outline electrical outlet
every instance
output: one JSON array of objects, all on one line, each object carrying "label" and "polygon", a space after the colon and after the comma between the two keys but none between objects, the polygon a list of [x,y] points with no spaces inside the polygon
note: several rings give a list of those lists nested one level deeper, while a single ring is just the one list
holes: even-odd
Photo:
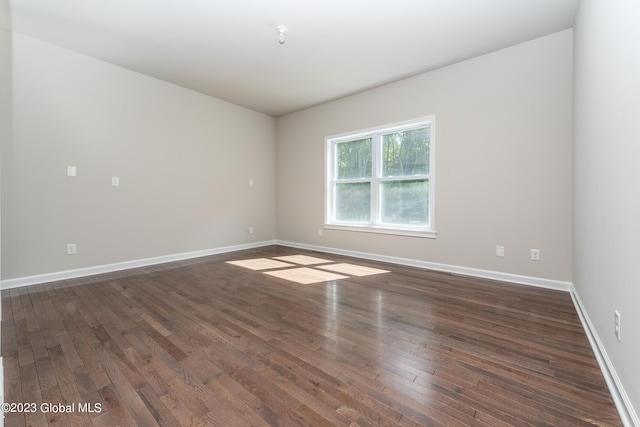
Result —
[{"label": "electrical outlet", "polygon": [[253,234],[254,232],[254,227],[252,226],[250,227],[249,228],[249,234]]},{"label": "electrical outlet", "polygon": [[67,244],[67,253],[68,255],[72,255],[76,254],[77,250],[76,244]]},{"label": "electrical outlet", "polygon": [[505,255],[505,250],[504,246],[496,246],[496,256],[499,257],[504,257]]},{"label": "electrical outlet", "polygon": [[113,177],[112,178],[112,186],[119,186],[120,184],[120,182],[119,177],[115,176]]},{"label": "electrical outlet", "polygon": [[323,235],[323,231],[322,228],[319,228],[317,231],[318,236],[322,237],[321,236]]},{"label": "electrical outlet", "polygon": [[620,313],[616,310],[614,312],[614,330],[616,337],[618,341],[621,341],[621,317]]},{"label": "electrical outlet", "polygon": [[530,257],[532,261],[540,261],[540,250],[538,249],[531,249],[531,253]]}]

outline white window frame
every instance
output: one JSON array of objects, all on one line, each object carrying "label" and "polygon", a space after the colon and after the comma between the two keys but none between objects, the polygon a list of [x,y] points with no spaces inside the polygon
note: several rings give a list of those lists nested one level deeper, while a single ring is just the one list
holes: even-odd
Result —
[{"label": "white window frame", "polygon": [[[347,133],[325,137],[325,213],[324,228],[329,229],[378,233],[429,238],[435,238],[437,234],[435,227],[435,116],[432,115],[398,123]],[[407,177],[394,177],[390,178],[382,177],[381,140],[383,134],[414,129],[428,125],[430,129],[429,164],[429,174],[419,176],[428,179],[428,207],[429,223],[425,226],[396,225],[382,224],[380,220],[380,213],[381,209],[378,190],[381,182],[397,180],[402,180]],[[338,143],[365,138],[372,137],[372,166],[373,170],[371,178],[349,180],[352,182],[371,182],[371,223],[342,222],[335,220],[335,184],[346,180],[336,180],[336,147]]]}]

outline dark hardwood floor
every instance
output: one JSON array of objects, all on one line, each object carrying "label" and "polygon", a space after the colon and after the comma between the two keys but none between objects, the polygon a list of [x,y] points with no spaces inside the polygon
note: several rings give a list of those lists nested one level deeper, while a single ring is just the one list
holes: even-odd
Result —
[{"label": "dark hardwood floor", "polygon": [[[270,247],[109,274],[3,291],[2,354],[4,358],[5,403],[30,404],[36,411],[6,413],[5,426],[151,426],[155,425],[278,426],[618,426],[622,424],[571,301],[569,294],[283,247]],[[348,263],[390,271],[361,277],[339,272],[348,278],[304,285],[226,262],[297,254],[319,257],[335,263]]]}]

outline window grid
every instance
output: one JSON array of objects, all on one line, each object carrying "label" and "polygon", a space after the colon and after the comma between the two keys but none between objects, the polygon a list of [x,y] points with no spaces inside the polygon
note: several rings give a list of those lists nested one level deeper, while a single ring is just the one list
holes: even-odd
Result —
[{"label": "window grid", "polygon": [[[433,182],[432,177],[434,164],[434,118],[430,117],[401,126],[392,126],[376,129],[370,132],[348,135],[336,138],[326,137],[327,149],[327,159],[326,170],[327,175],[325,228],[351,229],[361,231],[366,231],[395,234],[404,234],[425,237],[435,237],[434,222]],[[426,155],[428,156],[427,173],[419,173],[411,175],[383,176],[383,153],[384,147],[383,136],[393,133],[424,129],[428,129],[428,147]],[[426,185],[427,217],[426,224],[415,224],[383,222],[383,207],[382,192],[385,183],[401,181],[406,182],[415,182],[424,181]],[[361,221],[339,220],[337,194],[339,184],[354,184],[357,183],[370,183],[370,210],[369,221]],[[370,177],[348,178],[339,178],[338,151],[339,144],[363,140],[371,137],[371,166]]]}]

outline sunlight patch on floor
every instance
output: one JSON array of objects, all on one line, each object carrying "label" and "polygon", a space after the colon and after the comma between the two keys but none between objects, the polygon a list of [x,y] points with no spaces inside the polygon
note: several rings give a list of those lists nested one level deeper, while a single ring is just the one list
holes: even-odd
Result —
[{"label": "sunlight patch on floor", "polygon": [[294,263],[302,265],[311,265],[316,264],[329,263],[333,261],[325,259],[304,255],[291,255],[289,256],[281,256],[273,258],[282,261]]},{"label": "sunlight patch on floor", "polygon": [[263,272],[266,274],[302,284],[306,284],[315,283],[348,278],[349,277],[329,272],[305,267],[290,269]]},{"label": "sunlight patch on floor", "polygon": [[318,266],[317,268],[323,269],[354,276],[363,276],[386,273],[389,273],[389,271],[346,263],[340,263],[342,264],[337,264]]},{"label": "sunlight patch on floor", "polygon": [[[323,282],[348,278],[352,276],[365,276],[386,273],[390,271],[347,263],[325,264],[333,262],[330,260],[304,255],[289,255],[270,258],[259,258],[242,260],[228,261],[226,263],[253,270],[261,271],[272,276],[302,284],[306,284]],[[303,267],[297,267],[300,265],[313,265],[315,268]]]},{"label": "sunlight patch on floor", "polygon": [[295,265],[267,258],[258,258],[256,259],[252,259],[233,261],[228,261],[227,263],[235,265],[253,270],[263,270],[277,268],[292,267]]}]

